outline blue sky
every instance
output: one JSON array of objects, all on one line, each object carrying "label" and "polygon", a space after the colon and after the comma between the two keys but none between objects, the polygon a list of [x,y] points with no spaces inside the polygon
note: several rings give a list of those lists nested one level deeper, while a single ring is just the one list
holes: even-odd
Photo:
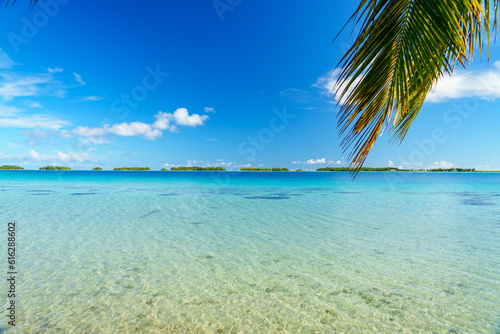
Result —
[{"label": "blue sky", "polygon": [[[78,170],[96,167],[147,166],[153,169],[180,165],[221,166],[231,170],[243,167],[283,167],[307,169],[348,165],[348,154],[342,152],[336,124],[338,107],[330,89],[335,80],[335,67],[352,41],[351,27],[332,43],[333,39],[354,11],[357,2],[323,1],[248,1],[242,0],[139,2],[45,0],[28,12],[28,1],[18,1],[13,7],[0,8],[0,164],[16,164],[31,168],[48,165],[66,165]],[[500,170],[500,130],[500,49],[498,43],[492,45],[490,62],[477,56],[468,68],[443,79],[423,107],[403,143],[390,143],[388,133],[380,137],[364,166],[399,166],[407,168],[450,167],[473,167],[485,170]]]}]

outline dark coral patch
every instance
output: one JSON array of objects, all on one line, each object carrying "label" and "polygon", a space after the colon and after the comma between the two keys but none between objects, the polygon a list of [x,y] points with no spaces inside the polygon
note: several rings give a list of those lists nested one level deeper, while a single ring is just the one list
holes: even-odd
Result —
[{"label": "dark coral patch", "polygon": [[264,195],[260,196],[254,196],[244,197],[247,199],[262,199],[277,200],[287,199],[291,198],[287,196],[273,195]]}]

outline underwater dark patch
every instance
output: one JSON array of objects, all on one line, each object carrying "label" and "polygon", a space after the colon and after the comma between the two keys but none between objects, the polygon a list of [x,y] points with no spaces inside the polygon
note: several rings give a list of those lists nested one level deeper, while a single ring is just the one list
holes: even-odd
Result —
[{"label": "underwater dark patch", "polygon": [[461,201],[461,204],[466,205],[485,206],[487,206],[496,205],[488,202],[483,199],[479,198],[472,198],[470,199],[465,199]]},{"label": "underwater dark patch", "polygon": [[165,194],[158,194],[158,196],[178,196],[181,194],[173,193],[169,193]]},{"label": "underwater dark patch", "polygon": [[27,190],[27,192],[41,192],[39,193],[45,192],[43,193],[48,192],[53,192],[53,190]]},{"label": "underwater dark patch", "polygon": [[38,195],[36,196],[45,195],[52,195],[49,193],[32,193],[29,195]]},{"label": "underwater dark patch", "polygon": [[473,192],[452,192],[455,194],[459,196],[466,197],[478,196],[480,194]]},{"label": "underwater dark patch", "polygon": [[264,195],[262,196],[248,196],[244,198],[249,199],[263,199],[276,200],[289,199],[289,197],[288,196],[284,196],[268,195]]},{"label": "underwater dark patch", "polygon": [[94,195],[98,193],[93,192],[89,192],[87,193],[73,193],[69,195],[73,195],[78,196],[87,195]]},{"label": "underwater dark patch", "polygon": [[192,222],[189,224],[196,225],[204,225],[204,223],[200,222]]},{"label": "underwater dark patch", "polygon": [[161,210],[156,210],[152,211],[141,216],[138,218],[145,218],[151,215],[160,211]]}]

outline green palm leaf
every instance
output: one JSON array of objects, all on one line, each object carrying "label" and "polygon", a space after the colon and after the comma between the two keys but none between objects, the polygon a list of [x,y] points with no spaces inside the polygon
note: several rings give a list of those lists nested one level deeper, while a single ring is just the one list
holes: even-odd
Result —
[{"label": "green palm leaf", "polygon": [[[490,0],[362,0],[359,6],[350,20],[361,24],[361,29],[352,47],[348,50],[339,63],[339,73],[334,91],[341,106],[338,123],[344,151],[351,147],[351,167],[358,171],[365,161],[370,150],[378,137],[388,128],[391,134],[391,140],[402,141],[424,102],[427,95],[442,75],[451,73],[459,66],[465,67],[478,48],[482,54],[482,43],[487,39],[489,55],[490,27]],[[496,15],[498,0],[493,0],[495,16],[492,29],[496,30]]]}]

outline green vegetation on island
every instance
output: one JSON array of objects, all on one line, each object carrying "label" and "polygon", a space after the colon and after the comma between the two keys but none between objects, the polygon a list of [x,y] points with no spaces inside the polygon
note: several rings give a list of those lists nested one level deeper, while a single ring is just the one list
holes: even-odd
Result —
[{"label": "green vegetation on island", "polygon": [[168,171],[170,170],[166,168],[162,168],[161,171]]},{"label": "green vegetation on island", "polygon": [[300,172],[304,170],[301,169],[296,169],[296,171]]},{"label": "green vegetation on island", "polygon": [[4,166],[0,166],[0,170],[24,170],[24,168],[19,166],[11,165],[2,165]]},{"label": "green vegetation on island", "polygon": [[40,167],[39,170],[71,170],[71,168],[70,167],[58,166],[46,166],[44,167]]},{"label": "green vegetation on island", "polygon": [[289,171],[289,169],[287,168],[279,168],[275,167],[275,168],[241,168],[240,171]]},{"label": "green vegetation on island", "polygon": [[121,167],[119,168],[115,168],[112,170],[117,171],[148,171],[152,170],[148,167]]},{"label": "green vegetation on island", "polygon": [[268,168],[241,168],[240,171],[272,171],[272,169]]},{"label": "green vegetation on island", "polygon": [[95,171],[102,171],[102,168],[100,167],[96,167],[91,170]]},{"label": "green vegetation on island", "polygon": [[453,168],[445,169],[439,168],[437,169],[431,169],[427,171],[432,172],[476,172],[476,169],[474,168]]},{"label": "green vegetation on island", "polygon": [[[171,167],[170,170],[173,171],[225,171],[225,169],[221,167],[206,167],[191,166],[187,167]],[[165,170],[167,169],[163,169],[161,170]]]}]

